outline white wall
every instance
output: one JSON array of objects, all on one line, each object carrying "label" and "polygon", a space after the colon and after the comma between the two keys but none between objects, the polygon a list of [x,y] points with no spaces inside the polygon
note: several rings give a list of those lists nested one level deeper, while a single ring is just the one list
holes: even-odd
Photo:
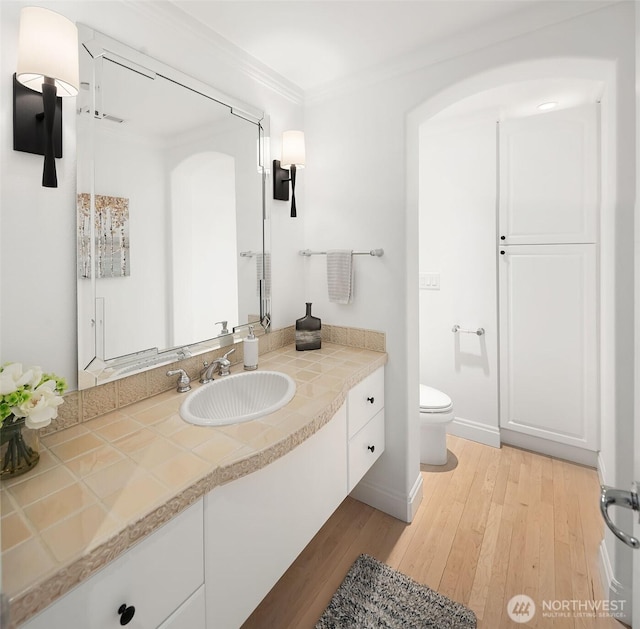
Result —
[{"label": "white wall", "polygon": [[[3,103],[0,113],[0,162],[2,177],[0,196],[0,280],[2,298],[0,316],[0,362],[15,361],[41,365],[66,377],[72,388],[76,388],[76,327],[75,212],[76,172],[74,99],[64,100],[64,157],[57,161],[59,188],[51,189],[41,188],[42,157],[12,151],[12,75],[15,71],[20,7],[33,3],[21,1],[0,3],[1,53],[0,95]],[[42,1],[37,4],[57,11],[161,60],[180,70],[262,110],[269,115],[274,148],[279,152],[279,139],[284,129],[304,127],[300,95],[283,81],[276,80],[265,66],[226,46],[195,21],[180,29],[172,5],[162,3],[87,2],[77,1]],[[274,325],[290,325],[304,301],[303,267],[294,255],[303,242],[302,221],[287,220],[286,204],[273,201],[266,195],[274,234]],[[300,196],[304,197],[304,185],[300,186]]]},{"label": "white wall", "polygon": [[40,365],[47,371],[53,370],[74,382],[76,378],[75,249],[76,218],[75,214],[76,180],[74,99],[63,101],[63,115],[65,122],[63,137],[63,160],[57,160],[58,189],[41,188],[43,157],[13,151],[12,77],[15,72],[18,28],[16,4],[1,3],[0,8],[0,93],[3,101],[0,110],[0,289],[2,300],[0,316],[0,362],[18,362]]},{"label": "white wall", "polygon": [[[633,373],[632,354],[625,350],[632,327],[633,299],[632,257],[634,130],[633,3],[621,3],[521,35],[467,54],[450,53],[449,60],[404,73],[383,81],[363,80],[308,102],[305,117],[308,157],[305,179],[308,206],[305,226],[306,246],[313,248],[339,247],[358,248],[384,247],[385,258],[357,260],[356,301],[350,306],[329,305],[323,284],[323,271],[315,258],[309,260],[307,299],[314,302],[315,315],[336,324],[369,327],[386,331],[389,356],[386,388],[387,446],[385,454],[365,480],[379,489],[379,502],[394,499],[400,516],[414,488],[419,468],[418,433],[418,293],[418,248],[417,165],[419,124],[438,111],[465,96],[507,82],[496,74],[509,65],[540,59],[548,62],[537,78],[553,77],[558,69],[557,59],[593,59],[616,64],[617,91],[613,94],[617,170],[612,185],[615,195],[616,266],[614,339],[616,376],[609,416],[617,418],[612,430],[612,477],[630,472],[630,453],[624,449],[631,432]],[[618,549],[613,549],[615,569],[623,580],[628,573],[624,557],[617,557]],[[583,77],[601,80],[603,76]]]},{"label": "white wall", "polygon": [[[446,392],[453,399],[456,421],[450,432],[461,431],[462,436],[470,436],[495,446],[499,445],[497,344],[496,221],[496,116],[458,118],[449,122],[428,121],[420,127],[419,180],[419,273],[439,273],[440,290],[420,290],[420,382]],[[465,329],[485,328],[485,335],[451,333],[454,323]]]}]

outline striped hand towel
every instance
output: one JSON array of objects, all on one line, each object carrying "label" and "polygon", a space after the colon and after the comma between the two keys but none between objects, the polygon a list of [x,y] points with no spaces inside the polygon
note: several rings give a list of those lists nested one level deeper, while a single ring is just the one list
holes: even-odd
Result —
[{"label": "striped hand towel", "polygon": [[328,291],[330,302],[342,304],[347,304],[352,301],[353,293],[353,282],[354,278],[353,273],[352,254],[352,250],[327,250],[327,269]]}]

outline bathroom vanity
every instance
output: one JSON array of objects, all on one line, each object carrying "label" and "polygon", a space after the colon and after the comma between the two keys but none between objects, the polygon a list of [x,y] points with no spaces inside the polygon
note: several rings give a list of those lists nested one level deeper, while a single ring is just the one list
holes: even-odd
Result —
[{"label": "bathroom vanity", "polygon": [[[287,372],[296,382],[297,394],[284,409],[245,424],[216,428],[189,426],[176,415],[180,394],[163,394],[154,406],[152,399],[85,423],[88,435],[107,442],[120,422],[140,423],[137,431],[104,444],[117,449],[136,465],[113,496],[102,498],[93,473],[84,477],[72,458],[61,464],[82,490],[98,491],[97,507],[104,508],[108,534],[99,527],[83,548],[65,558],[65,550],[44,532],[28,540],[57,560],[42,574],[36,574],[17,591],[9,591],[13,627],[57,629],[72,625],[90,629],[126,625],[135,628],[236,628],[240,626],[384,450],[384,353],[326,343],[321,350],[300,355],[290,346],[262,356],[260,368]],[[136,439],[155,439],[169,439],[180,451],[158,468],[129,448]],[[167,489],[143,509],[126,505],[136,484],[149,473]],[[25,520],[29,505],[20,505],[20,485],[46,480],[51,469],[25,481],[13,483],[5,489],[19,519]],[[48,442],[54,455],[79,437],[64,441],[64,430]],[[10,551],[3,555],[3,571],[17,570]],[[172,474],[164,474],[172,460],[176,464]],[[143,451],[158,445],[149,441]]]}]

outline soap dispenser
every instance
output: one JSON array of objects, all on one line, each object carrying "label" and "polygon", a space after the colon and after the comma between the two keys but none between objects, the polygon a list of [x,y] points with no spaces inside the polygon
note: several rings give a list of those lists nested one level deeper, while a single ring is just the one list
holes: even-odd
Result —
[{"label": "soap dispenser", "polygon": [[259,341],[254,334],[254,326],[250,325],[249,328],[249,333],[243,342],[244,364],[244,370],[256,370],[258,366],[258,349]]}]

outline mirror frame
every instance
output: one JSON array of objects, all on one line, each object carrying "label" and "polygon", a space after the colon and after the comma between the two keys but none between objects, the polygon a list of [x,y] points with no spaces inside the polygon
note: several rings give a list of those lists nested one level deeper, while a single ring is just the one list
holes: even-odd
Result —
[{"label": "mirror frame", "polygon": [[[269,118],[260,110],[228,95],[209,85],[187,74],[105,35],[86,25],[78,23],[78,42],[93,59],[106,58],[145,75],[157,75],[228,108],[230,114],[243,119],[257,127],[258,155],[257,167],[261,169],[261,185],[262,255],[269,253],[269,232],[266,205],[266,179],[268,172],[269,155],[267,154],[269,133]],[[133,375],[203,353],[241,342],[248,332],[249,322],[233,327],[232,332],[190,344],[159,351],[147,350],[108,360],[95,359],[90,364],[97,360],[96,373],[88,372],[86,366],[78,365],[78,389],[82,390]],[[254,323],[260,325],[266,333],[270,331],[271,317],[271,295],[267,293],[264,275],[260,281],[259,312],[260,320]],[[95,289],[95,269],[91,269],[91,275],[94,321],[96,316]],[[93,140],[91,142],[91,158],[88,168],[93,173],[95,168]],[[92,201],[95,196],[95,177],[91,176],[90,192]],[[97,110],[94,90],[92,94],[92,111]],[[78,316],[81,309],[77,303]]]}]

